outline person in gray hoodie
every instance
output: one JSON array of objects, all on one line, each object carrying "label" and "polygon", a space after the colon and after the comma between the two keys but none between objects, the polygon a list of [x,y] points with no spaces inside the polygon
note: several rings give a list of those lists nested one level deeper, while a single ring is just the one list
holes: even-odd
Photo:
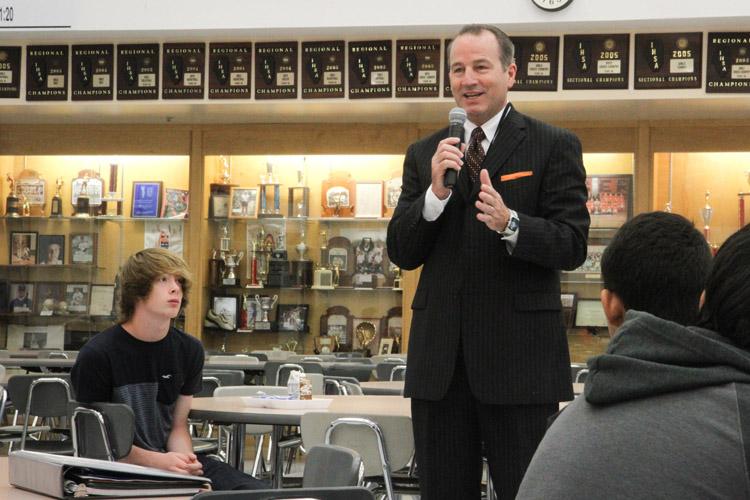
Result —
[{"label": "person in gray hoodie", "polygon": [[602,273],[605,284],[600,296],[611,330],[617,329],[605,354],[590,359],[584,394],[563,410],[548,430],[530,464],[519,491],[518,499],[750,499],[750,351],[750,225],[731,236],[719,250],[707,279],[703,299],[700,290],[710,265],[709,251],[700,233],[683,217],[664,213],[647,213],[634,218],[621,228],[602,257]]}]

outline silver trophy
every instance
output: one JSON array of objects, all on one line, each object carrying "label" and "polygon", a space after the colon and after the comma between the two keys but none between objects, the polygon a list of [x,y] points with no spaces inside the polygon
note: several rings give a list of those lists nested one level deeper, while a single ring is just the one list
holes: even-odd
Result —
[{"label": "silver trophy", "polygon": [[235,272],[235,268],[238,267],[245,253],[241,251],[236,254],[234,251],[224,252],[222,257],[224,264],[225,275],[223,277],[222,282],[224,285],[235,286],[237,285],[237,278]]},{"label": "silver trophy", "polygon": [[271,325],[268,316],[269,312],[275,305],[278,299],[278,295],[274,295],[273,297],[256,295],[254,299],[258,307],[260,317],[256,319],[255,326],[256,330],[271,330]]}]

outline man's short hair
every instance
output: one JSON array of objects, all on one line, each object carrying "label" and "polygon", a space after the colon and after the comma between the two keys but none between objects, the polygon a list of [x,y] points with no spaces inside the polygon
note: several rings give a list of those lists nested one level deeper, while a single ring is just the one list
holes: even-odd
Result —
[{"label": "man's short hair", "polygon": [[119,281],[120,289],[118,301],[119,322],[125,322],[131,319],[138,301],[146,299],[151,292],[153,283],[158,277],[166,274],[176,276],[182,287],[183,295],[181,309],[188,304],[188,294],[192,284],[192,277],[187,265],[182,258],[167,250],[159,248],[151,248],[142,250],[130,256],[119,272]]},{"label": "man's short hair", "polygon": [[705,299],[700,317],[699,325],[710,329],[731,340],[736,345],[746,349],[750,347],[750,226],[745,226],[726,240],[719,250],[714,260],[712,270],[707,280],[705,291]]},{"label": "man's short hair", "polygon": [[[454,39],[466,34],[478,36],[484,31],[489,32],[494,35],[498,43],[500,59],[503,69],[507,69],[509,65],[514,62],[514,45],[508,35],[496,26],[489,24],[470,24],[462,27],[460,31],[456,35]],[[448,48],[449,55],[452,48],[452,41]]]},{"label": "man's short hair", "polygon": [[626,310],[633,309],[650,313],[658,317],[686,325],[695,324],[699,311],[699,302],[711,264],[711,253],[705,238],[687,219],[679,215],[663,212],[651,212],[636,216],[621,227],[603,253],[601,261],[601,270],[605,288],[614,293],[621,299]]}]

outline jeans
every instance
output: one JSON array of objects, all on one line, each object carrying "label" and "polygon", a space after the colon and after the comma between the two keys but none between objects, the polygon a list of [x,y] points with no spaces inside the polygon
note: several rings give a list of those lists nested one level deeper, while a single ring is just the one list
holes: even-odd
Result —
[{"label": "jeans", "polygon": [[228,464],[204,455],[197,455],[198,459],[203,466],[203,475],[212,481],[213,490],[252,490],[267,489],[271,487],[267,482],[259,480],[234,468]]}]

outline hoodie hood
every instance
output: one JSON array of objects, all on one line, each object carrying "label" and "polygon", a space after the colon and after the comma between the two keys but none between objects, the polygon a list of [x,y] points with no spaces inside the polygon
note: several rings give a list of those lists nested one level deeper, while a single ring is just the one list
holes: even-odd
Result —
[{"label": "hoodie hood", "polygon": [[586,400],[592,404],[604,405],[662,394],[726,384],[731,382],[750,383],[750,353],[733,345],[729,340],[711,331],[696,327],[685,327],[643,312],[630,310],[626,312],[625,321],[611,341],[606,353],[592,358],[588,361],[589,373],[586,379],[584,393]]}]

